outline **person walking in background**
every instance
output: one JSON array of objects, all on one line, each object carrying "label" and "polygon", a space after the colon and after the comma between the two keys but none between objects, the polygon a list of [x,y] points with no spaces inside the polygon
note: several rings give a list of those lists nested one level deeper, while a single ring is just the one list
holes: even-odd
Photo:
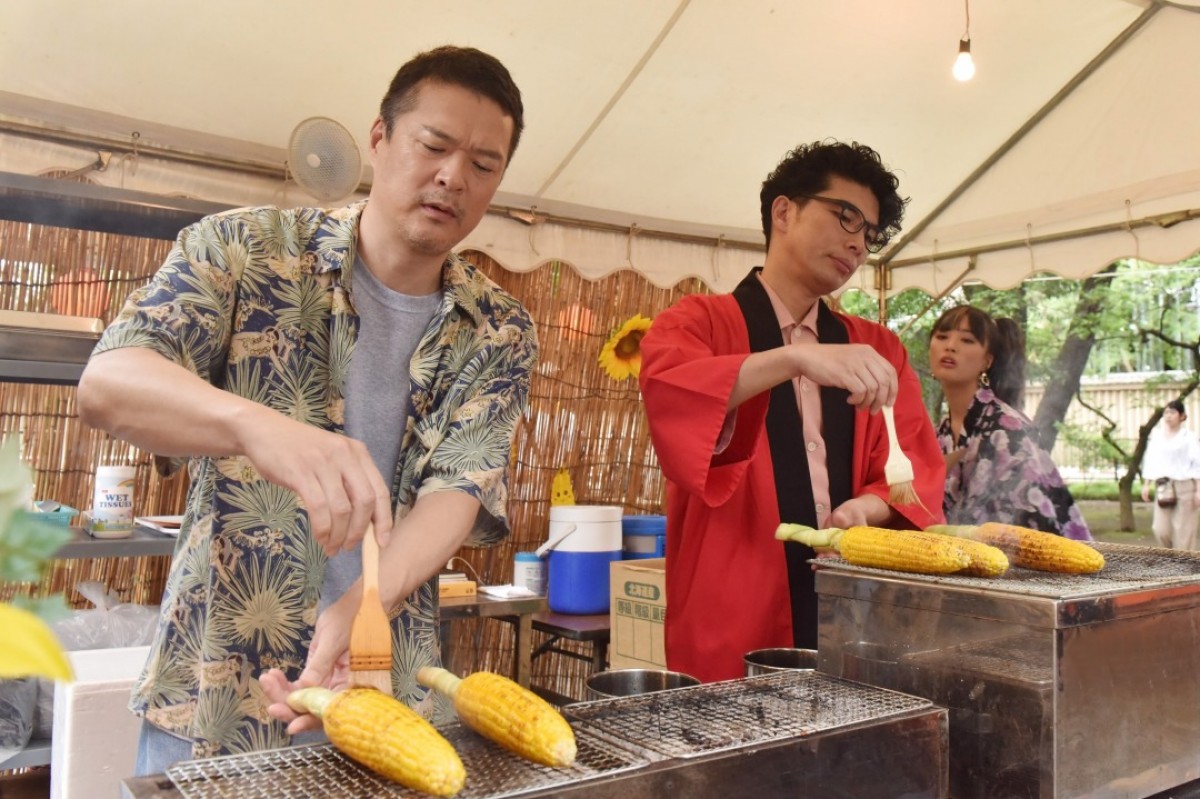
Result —
[{"label": "person walking in background", "polygon": [[1023,333],[1012,319],[994,320],[988,313],[970,306],[959,306],[944,312],[934,324],[930,345],[930,366],[946,397],[948,413],[938,426],[938,435],[947,466],[944,508],[948,524],[1008,523],[1083,540],[1091,540],[1090,530],[1049,455],[1038,443],[1036,429],[1022,411],[1025,362]]},{"label": "person walking in background", "polygon": [[[640,384],[653,443],[667,481],[667,613],[665,638],[667,666],[708,681],[742,677],[744,653],[757,648],[817,646],[817,606],[810,548],[793,541],[783,545],[773,537],[781,521],[824,527],[866,525],[919,529],[941,521],[942,459],[907,353],[896,336],[879,324],[835,312],[821,299],[846,285],[871,252],[877,252],[899,228],[905,201],[897,194],[898,180],[872,148],[859,144],[817,142],[791,150],[761,185],[760,210],[767,249],[764,266],[749,273],[730,295],[690,295],[657,316],[643,340]],[[892,506],[884,469],[890,448],[880,408],[893,405],[902,450],[913,463],[920,503]]]},{"label": "person walking in background", "polygon": [[1184,550],[1200,550],[1200,436],[1183,426],[1187,416],[1183,403],[1178,400],[1171,400],[1164,409],[1161,422],[1151,433],[1142,464],[1142,501],[1150,501],[1150,484],[1155,483],[1155,501],[1152,528],[1159,546]]},{"label": "person walking in background", "polygon": [[464,543],[495,544],[507,535],[505,478],[512,432],[526,405],[538,345],[533,320],[519,302],[451,251],[477,225],[490,205],[524,128],[521,96],[507,69],[495,58],[472,48],[440,47],[412,58],[395,73],[368,136],[374,176],[368,199],[340,209],[240,209],[209,216],[182,231],[167,259],[147,285],[136,290],[99,342],[78,386],[81,419],[179,466],[186,458],[192,480],[156,635],[130,706],[143,720],[136,773],[156,773],[177,760],[283,747],[294,733],[319,726],[312,716],[296,717],[283,700],[296,685],[343,686],[347,680],[350,628],[362,594],[360,542],[373,526],[380,547],[379,594],[393,621],[393,693],[411,705],[421,705],[427,693],[414,682],[417,667],[437,663],[437,572]]}]

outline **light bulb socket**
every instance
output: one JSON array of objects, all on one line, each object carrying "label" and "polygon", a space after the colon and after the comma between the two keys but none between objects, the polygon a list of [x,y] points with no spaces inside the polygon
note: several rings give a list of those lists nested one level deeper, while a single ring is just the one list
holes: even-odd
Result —
[{"label": "light bulb socket", "polygon": [[959,49],[959,54],[965,54],[970,55],[971,49],[970,38],[964,38],[960,40]]}]

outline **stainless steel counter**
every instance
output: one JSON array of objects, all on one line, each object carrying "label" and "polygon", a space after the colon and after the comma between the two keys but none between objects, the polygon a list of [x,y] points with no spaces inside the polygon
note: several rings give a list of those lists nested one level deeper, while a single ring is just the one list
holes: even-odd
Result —
[{"label": "stainless steel counter", "polygon": [[[564,712],[575,732],[580,752],[575,766],[556,770],[525,761],[458,725],[443,730],[461,755],[469,778],[458,799],[509,797],[577,797],[581,799],[626,799],[630,797],[755,797],[759,799],[800,796],[854,799],[939,799],[947,796],[946,712],[922,699],[809,672],[797,671],[566,706]],[[265,799],[339,796],[353,799],[424,796],[369,773],[327,745],[237,756],[176,765],[163,776],[126,780],[122,793],[129,799]]]},{"label": "stainless steel counter", "polygon": [[1098,543],[1108,562],[1102,573],[1067,577],[1014,568],[1001,578],[935,577],[857,568],[838,560],[824,562],[816,581],[820,611],[819,667],[822,671],[924,697],[949,709],[951,793],[958,799],[1065,799],[1084,796],[1105,799],[1145,797],[1200,777],[1200,554]]}]

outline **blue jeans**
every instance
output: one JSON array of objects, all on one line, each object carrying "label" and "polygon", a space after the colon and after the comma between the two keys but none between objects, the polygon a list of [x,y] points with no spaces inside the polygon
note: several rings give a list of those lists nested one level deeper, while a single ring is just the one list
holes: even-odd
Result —
[{"label": "blue jeans", "polygon": [[164,773],[166,768],[177,762],[192,759],[192,741],[171,734],[143,719],[141,723],[134,776],[144,776]]},{"label": "blue jeans", "polygon": [[[142,719],[139,738],[134,776],[144,776],[165,773],[166,769],[177,762],[193,760],[192,750],[193,742],[189,739],[180,738]],[[292,746],[298,746],[325,743],[329,740],[321,730],[317,730],[292,736]]]}]

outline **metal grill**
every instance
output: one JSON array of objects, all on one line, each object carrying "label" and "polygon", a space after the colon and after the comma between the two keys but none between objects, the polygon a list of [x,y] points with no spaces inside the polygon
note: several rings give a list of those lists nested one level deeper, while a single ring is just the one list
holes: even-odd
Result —
[{"label": "metal grill", "polygon": [[811,671],[788,671],[731,681],[568,706],[565,713],[599,735],[669,757],[692,757],[814,733],[931,707],[927,700],[853,683]]},{"label": "metal grill", "polygon": [[957,674],[970,674],[1004,682],[1021,683],[1036,689],[1049,688],[1053,682],[1052,641],[1043,636],[1015,635],[1006,637],[966,643],[937,650],[909,654],[901,657],[900,662],[915,666],[933,668]]},{"label": "metal grill", "polygon": [[[185,799],[327,799],[331,797],[350,799],[402,798],[427,799],[427,794],[409,789],[373,773],[326,744],[184,762],[168,768],[167,774]],[[468,781],[456,799],[497,799],[620,772],[649,762],[638,753],[623,750],[576,727],[577,761],[571,768],[555,769],[535,764],[510,753],[458,724],[439,730],[456,748],[466,768]]]},{"label": "metal grill", "polygon": [[821,566],[847,571],[897,577],[907,580],[1058,599],[1079,599],[1093,596],[1200,580],[1200,552],[1184,551],[1095,542],[1094,547],[1105,556],[1105,566],[1100,572],[1090,575],[1064,575],[1013,567],[999,577],[987,578],[953,575],[928,575],[852,565],[839,556],[810,561]]}]

